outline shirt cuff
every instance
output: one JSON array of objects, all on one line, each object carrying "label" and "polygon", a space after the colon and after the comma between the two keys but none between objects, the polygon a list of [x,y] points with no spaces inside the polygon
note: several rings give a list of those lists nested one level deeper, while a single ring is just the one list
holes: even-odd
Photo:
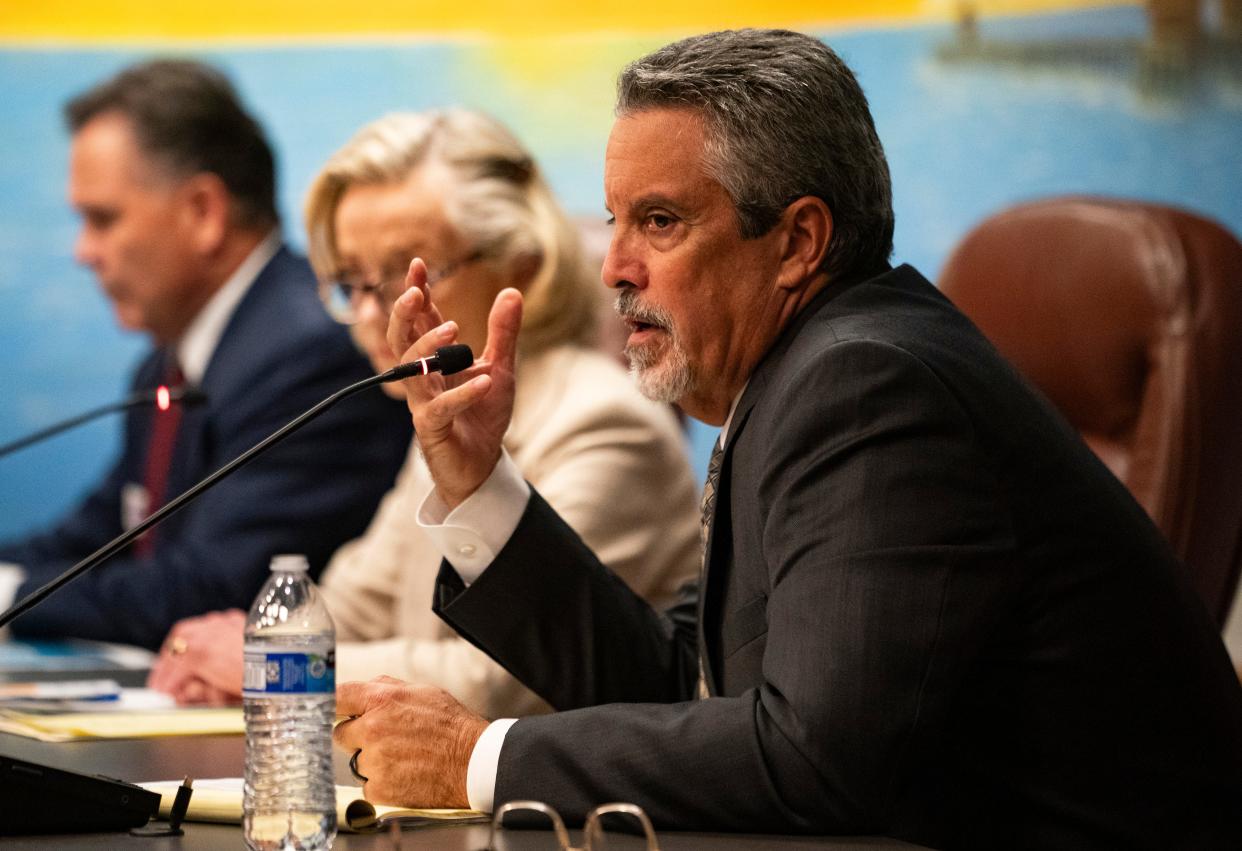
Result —
[{"label": "shirt cuff", "polygon": [[425,497],[417,512],[417,521],[439,551],[468,585],[475,581],[490,564],[512,536],[530,499],[530,488],[507,452],[502,451],[501,457],[490,475],[474,493],[450,512],[435,488]]},{"label": "shirt cuff", "polygon": [[[27,577],[25,571],[20,565],[7,562],[0,562],[0,612],[8,610],[16,600],[17,592]],[[6,626],[0,629],[0,640],[6,639],[10,628]]]},{"label": "shirt cuff", "polygon": [[507,732],[518,719],[497,719],[486,728],[474,747],[468,766],[467,783],[467,793],[470,809],[491,814],[494,808],[494,802],[496,779],[500,754]]}]

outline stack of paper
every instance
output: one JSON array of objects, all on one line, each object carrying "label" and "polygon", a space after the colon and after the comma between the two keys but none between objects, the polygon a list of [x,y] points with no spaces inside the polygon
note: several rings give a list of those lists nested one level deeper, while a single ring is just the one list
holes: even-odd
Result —
[{"label": "stack of paper", "polygon": [[0,708],[0,731],[49,742],[59,742],[92,739],[124,739],[195,735],[244,734],[244,719],[240,708],[156,708],[162,701],[147,694],[145,690],[122,690],[121,699],[109,702],[109,708],[86,712],[40,713]]}]

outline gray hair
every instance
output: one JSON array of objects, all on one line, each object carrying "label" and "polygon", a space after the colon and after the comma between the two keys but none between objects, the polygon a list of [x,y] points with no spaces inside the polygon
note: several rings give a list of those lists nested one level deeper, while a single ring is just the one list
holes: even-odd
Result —
[{"label": "gray hair", "polygon": [[814,38],[791,31],[743,29],[696,36],[672,43],[628,65],[618,78],[617,116],[655,108],[686,108],[703,115],[707,136],[705,157],[710,176],[722,185],[736,206],[742,238],[753,238],[769,232],[789,203],[803,195],[821,198],[833,213],[833,232],[822,270],[834,278],[874,268],[886,262],[891,254],[894,224],[889,170],[864,93],[850,69],[830,48]]},{"label": "gray hair", "polygon": [[507,129],[490,116],[470,110],[456,108],[415,113],[393,113],[369,123],[327,161],[310,188],[305,210],[310,260],[321,282],[330,282],[339,270],[334,227],[335,210],[348,187],[358,184],[398,183],[429,162],[444,166],[453,179],[445,200],[445,218],[488,262],[503,266],[529,258],[537,261],[536,272],[525,290],[523,322],[519,342],[525,352],[535,352],[559,343],[588,344],[595,334],[597,299],[577,232],[563,212],[530,155]]}]

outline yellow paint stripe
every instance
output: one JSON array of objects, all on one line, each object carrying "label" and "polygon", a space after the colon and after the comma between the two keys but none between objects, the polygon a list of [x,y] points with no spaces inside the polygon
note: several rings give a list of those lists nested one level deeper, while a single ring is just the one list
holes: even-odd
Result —
[{"label": "yellow paint stripe", "polygon": [[505,0],[371,0],[349,4],[324,0],[217,0],[213,2],[176,4],[161,0],[0,0],[0,38],[7,42],[37,41],[90,43],[126,41],[229,40],[237,39],[266,41],[433,36],[532,36],[590,32],[672,32],[748,26],[784,26],[803,28],[952,18],[963,3],[970,3],[982,14],[1015,14],[1116,5],[1116,0],[847,0],[725,0],[631,0],[627,2],[578,2],[562,0],[522,3]]}]

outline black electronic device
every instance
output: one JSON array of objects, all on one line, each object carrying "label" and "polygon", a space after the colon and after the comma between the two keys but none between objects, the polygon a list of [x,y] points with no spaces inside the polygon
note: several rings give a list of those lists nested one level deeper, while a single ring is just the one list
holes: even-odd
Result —
[{"label": "black electronic device", "polygon": [[0,836],[121,831],[144,825],[157,814],[161,798],[159,794],[119,780],[96,775],[88,775],[50,767],[0,754],[0,801],[3,811],[0,821]]}]

